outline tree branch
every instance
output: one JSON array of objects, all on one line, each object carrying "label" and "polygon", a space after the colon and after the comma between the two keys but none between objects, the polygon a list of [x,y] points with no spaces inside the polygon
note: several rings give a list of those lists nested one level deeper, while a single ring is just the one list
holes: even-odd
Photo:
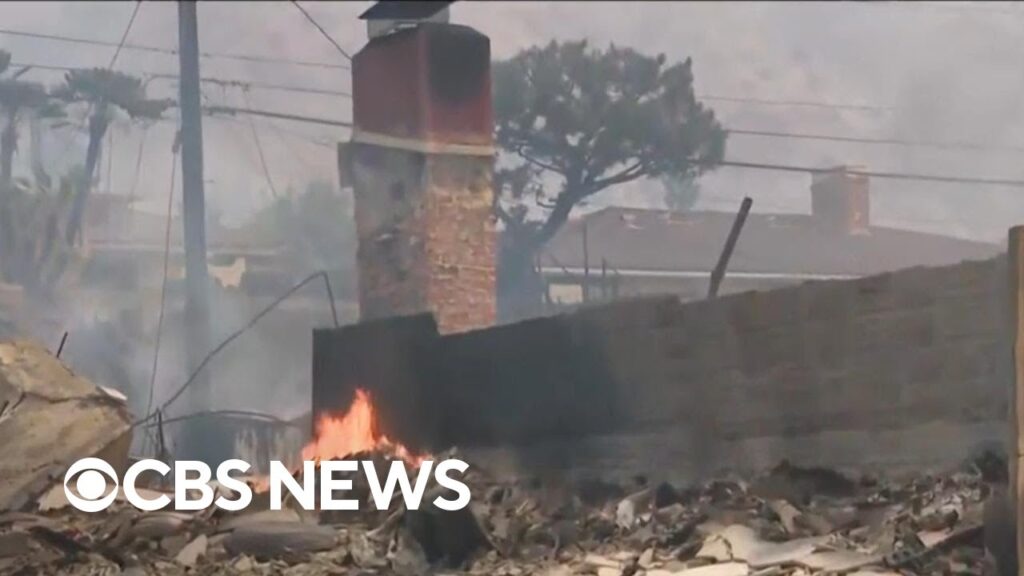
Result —
[{"label": "tree branch", "polygon": [[545,203],[542,198],[542,190],[539,186],[535,191],[535,203],[542,208],[551,209],[555,208],[556,203]]},{"label": "tree branch", "polygon": [[579,200],[579,193],[566,189],[563,193],[558,196],[551,212],[537,234],[538,245],[542,245],[552,238],[557,231],[567,220],[573,207]]},{"label": "tree branch", "polygon": [[553,165],[542,162],[525,153],[522,146],[516,146],[515,151],[517,155],[518,155],[528,162],[540,168],[564,175],[565,173],[564,169],[562,169]]},{"label": "tree branch", "polygon": [[629,167],[623,170],[618,173],[603,179],[596,179],[585,185],[587,189],[581,197],[585,197],[611,186],[631,181],[644,175],[645,171],[645,167],[644,162],[639,161]]}]

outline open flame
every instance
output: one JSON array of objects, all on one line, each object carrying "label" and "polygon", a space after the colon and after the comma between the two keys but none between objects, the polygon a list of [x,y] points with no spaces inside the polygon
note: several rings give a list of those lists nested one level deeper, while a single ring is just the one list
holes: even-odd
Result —
[{"label": "open flame", "polygon": [[317,461],[336,459],[342,459],[361,452],[375,451],[401,459],[411,466],[417,467],[428,457],[415,454],[404,446],[391,440],[385,435],[379,432],[376,414],[369,391],[356,388],[354,401],[346,413],[339,416],[327,414],[320,416],[316,422],[314,439],[302,451],[302,459]]}]

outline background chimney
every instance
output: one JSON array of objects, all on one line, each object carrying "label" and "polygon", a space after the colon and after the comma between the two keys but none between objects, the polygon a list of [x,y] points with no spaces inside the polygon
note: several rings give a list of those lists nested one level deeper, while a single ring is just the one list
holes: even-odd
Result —
[{"label": "background chimney", "polygon": [[866,232],[869,226],[869,177],[849,173],[850,170],[862,171],[866,168],[859,166],[839,166],[827,172],[814,174],[812,178],[811,192],[812,196],[812,214],[817,224],[838,233],[847,234]]}]

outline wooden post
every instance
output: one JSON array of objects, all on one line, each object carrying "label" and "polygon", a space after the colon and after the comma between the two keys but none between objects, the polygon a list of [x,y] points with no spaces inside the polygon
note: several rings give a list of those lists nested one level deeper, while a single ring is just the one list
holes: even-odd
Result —
[{"label": "wooden post", "polygon": [[587,229],[587,223],[585,217],[582,221],[582,227],[583,269],[582,298],[584,303],[588,302],[589,298],[589,253]]},{"label": "wooden post", "polygon": [[1010,229],[1008,247],[1008,265],[1010,280],[1010,302],[1011,336],[1013,344],[1013,396],[1010,406],[1010,438],[1008,459],[1010,471],[1009,496],[1016,527],[1016,545],[1018,564],[1015,571],[1021,575],[1019,559],[1024,558],[1024,516],[1021,512],[1018,503],[1024,501],[1024,480],[1020,473],[1024,457],[1024,226],[1016,226]]},{"label": "wooden post", "polygon": [[707,297],[712,298],[716,297],[721,283],[724,277],[732,253],[748,214],[752,205],[752,199],[746,196],[742,202],[726,241],[719,259],[711,275]]},{"label": "wooden post", "polygon": [[550,292],[550,284],[545,277],[542,270],[541,258],[540,251],[534,255],[534,268],[541,287],[543,291],[542,296],[546,311],[550,311],[552,302]]},{"label": "wooden post", "polygon": [[608,290],[607,265],[607,261],[604,257],[601,260],[601,292],[602,300],[607,301],[608,299]]}]

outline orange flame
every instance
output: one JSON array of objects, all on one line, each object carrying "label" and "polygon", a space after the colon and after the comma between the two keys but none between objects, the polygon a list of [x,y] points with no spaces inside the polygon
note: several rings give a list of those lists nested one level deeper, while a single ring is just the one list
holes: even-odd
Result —
[{"label": "orange flame", "polygon": [[315,437],[302,451],[303,460],[319,461],[345,458],[360,452],[375,451],[399,458],[416,468],[428,457],[415,454],[404,446],[379,433],[376,414],[369,392],[356,388],[354,401],[346,413],[339,416],[321,415],[317,421]]}]

